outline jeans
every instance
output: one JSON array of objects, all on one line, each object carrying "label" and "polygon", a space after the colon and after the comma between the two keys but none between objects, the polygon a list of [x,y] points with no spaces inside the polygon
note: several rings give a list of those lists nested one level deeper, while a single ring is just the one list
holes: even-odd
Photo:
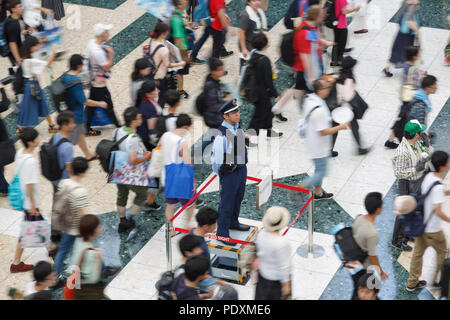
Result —
[{"label": "jeans", "polygon": [[303,182],[304,185],[317,187],[322,185],[323,179],[325,177],[327,169],[327,165],[328,157],[323,157],[325,158],[321,158],[313,159],[313,161],[315,166],[315,170],[313,176],[306,178]]},{"label": "jeans", "polygon": [[211,27],[208,27],[213,38],[213,48],[212,57],[220,58],[221,54],[223,56],[226,51],[224,46],[226,33],[225,29],[223,30],[216,30]]},{"label": "jeans", "polygon": [[67,256],[72,249],[74,243],[76,239],[76,236],[70,235],[66,233],[63,233],[61,239],[60,243],[59,248],[55,257],[55,263],[54,268],[57,272],[57,276],[58,278],[61,274],[64,268],[64,262]]},{"label": "jeans", "polygon": [[210,31],[209,27],[205,27],[204,30],[203,34],[199,40],[195,43],[195,46],[193,50],[192,49],[191,57],[193,60],[198,57],[197,56],[199,51],[202,47],[210,35]]},{"label": "jeans", "polygon": [[4,167],[0,167],[0,193],[8,194],[8,187],[9,185],[4,176]]}]

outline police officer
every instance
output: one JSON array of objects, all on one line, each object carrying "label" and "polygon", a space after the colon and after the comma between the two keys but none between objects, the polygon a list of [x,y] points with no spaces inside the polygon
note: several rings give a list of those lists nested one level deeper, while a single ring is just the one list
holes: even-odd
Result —
[{"label": "police officer", "polygon": [[[245,136],[243,131],[240,127],[240,110],[235,100],[229,100],[218,110],[223,114],[224,120],[218,129],[220,133],[214,141],[212,153],[212,168],[215,173],[219,175],[221,188],[220,195],[221,199],[218,211],[219,215],[217,232],[217,236],[225,237],[229,237],[229,230],[248,231],[250,227],[240,224],[238,218],[239,216],[241,203],[244,198],[247,174],[247,169],[246,164],[248,161],[247,150],[245,146]],[[233,246],[236,244],[226,241],[220,241],[229,246]]]}]

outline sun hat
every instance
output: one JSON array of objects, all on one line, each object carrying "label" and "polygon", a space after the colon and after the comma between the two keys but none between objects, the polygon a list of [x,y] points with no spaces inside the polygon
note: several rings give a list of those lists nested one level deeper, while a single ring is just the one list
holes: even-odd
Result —
[{"label": "sun hat", "polygon": [[264,231],[271,232],[283,229],[287,226],[290,220],[290,214],[288,210],[283,207],[275,206],[268,209],[263,218],[262,223],[263,221]]},{"label": "sun hat", "polygon": [[407,195],[402,195],[404,196],[399,196],[395,198],[394,203],[394,213],[398,215],[406,215],[412,212],[416,209],[417,205],[417,201],[416,200],[413,196]]},{"label": "sun hat", "polygon": [[95,24],[93,28],[93,32],[95,36],[99,36],[103,34],[103,33],[112,29],[113,27],[113,25],[111,24],[108,25],[99,23],[100,24]]}]

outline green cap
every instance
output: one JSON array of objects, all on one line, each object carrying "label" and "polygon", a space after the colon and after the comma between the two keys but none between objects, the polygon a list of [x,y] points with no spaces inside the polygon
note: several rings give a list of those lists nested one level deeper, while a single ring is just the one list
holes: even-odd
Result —
[{"label": "green cap", "polygon": [[419,124],[421,123],[417,120],[415,119],[407,122],[404,129],[407,132],[411,135],[414,135],[427,129],[427,126],[423,124]]}]

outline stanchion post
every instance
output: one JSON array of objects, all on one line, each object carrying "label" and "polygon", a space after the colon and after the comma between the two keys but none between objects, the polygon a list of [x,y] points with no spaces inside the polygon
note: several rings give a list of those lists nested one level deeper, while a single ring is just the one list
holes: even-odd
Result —
[{"label": "stanchion post", "polygon": [[167,265],[167,270],[172,270],[172,248],[171,244],[170,225],[171,221],[167,221],[166,224],[166,247]]}]

